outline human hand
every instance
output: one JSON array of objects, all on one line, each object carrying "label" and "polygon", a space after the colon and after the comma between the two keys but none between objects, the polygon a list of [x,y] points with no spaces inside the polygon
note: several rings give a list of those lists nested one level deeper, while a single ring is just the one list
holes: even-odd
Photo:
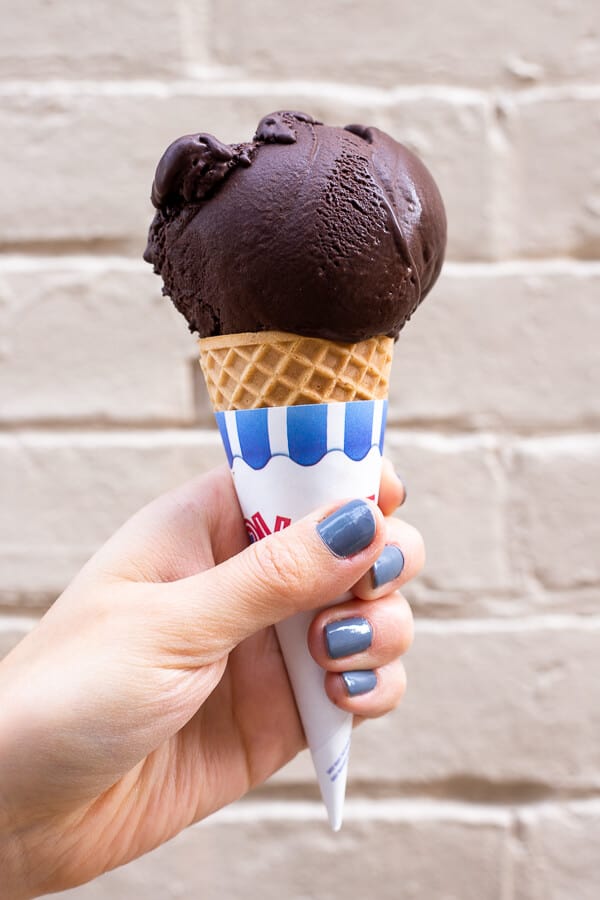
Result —
[{"label": "human hand", "polygon": [[[289,528],[249,547],[229,471],[224,466],[165,495],[140,511],[90,560],[33,631],[0,664],[0,870],[6,878],[5,896],[14,900],[72,887],[141,855],[262,782],[306,745],[272,623],[302,610],[320,609],[354,586],[352,600],[318,611],[309,633],[309,647],[316,661],[326,670],[325,687],[332,701],[359,718],[381,715],[398,704],[404,690],[404,673],[398,658],[412,642],[412,613],[396,588],[419,572],[423,561],[422,539],[413,528],[389,516],[403,499],[403,488],[386,462],[378,507],[364,500],[351,521],[340,503],[324,507]],[[381,555],[386,544],[401,548],[405,565],[397,578],[373,588],[372,566],[389,577],[401,556],[396,553],[387,569]],[[373,632],[370,646],[349,656],[347,619],[367,620],[358,630]],[[374,671],[377,684],[368,692],[351,695],[341,672]],[[320,534],[325,522],[338,534],[338,556],[333,554]]]}]

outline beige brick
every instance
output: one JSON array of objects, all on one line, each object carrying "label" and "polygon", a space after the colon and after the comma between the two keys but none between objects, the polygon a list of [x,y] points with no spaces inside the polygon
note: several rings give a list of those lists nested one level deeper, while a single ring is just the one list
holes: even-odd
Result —
[{"label": "beige brick", "polygon": [[[3,345],[0,354],[0,421],[16,423],[26,421],[137,422],[189,423],[195,419],[193,383],[196,366],[196,345],[183,319],[160,293],[161,282],[144,263],[82,259],[20,264],[0,269],[0,294],[4,295]],[[206,405],[204,418],[210,418]]]},{"label": "beige brick", "polygon": [[449,93],[444,97],[431,96],[425,103],[422,96],[408,97],[392,105],[386,125],[391,134],[415,152],[430,169],[441,191],[446,209],[448,222],[448,259],[490,259],[495,253],[496,210],[494,204],[493,153],[490,134],[490,110],[484,101]]},{"label": "beige brick", "polygon": [[597,259],[600,253],[600,166],[597,149],[600,139],[600,93],[596,90],[592,93],[567,95],[562,98],[543,98],[533,93],[529,99],[505,105],[507,136],[512,145],[514,156],[511,177],[505,185],[511,194],[513,223],[512,238],[505,251],[509,254],[532,256],[570,255],[582,258]]},{"label": "beige brick", "polygon": [[60,592],[85,561],[132,513],[160,493],[225,460],[217,436],[179,432],[176,439],[167,431],[162,434],[141,431],[136,434],[90,432],[86,434],[7,435],[0,442],[0,471],[4,473],[3,502],[0,512],[0,544],[3,560],[0,590],[8,592]]},{"label": "beige brick", "polygon": [[427,556],[425,570],[419,581],[422,586],[445,591],[461,591],[468,594],[485,594],[511,589],[514,580],[505,531],[505,479],[498,462],[494,444],[480,438],[447,438],[439,436],[410,436],[391,431],[386,438],[385,451],[408,486],[409,501],[401,511],[401,516],[418,528],[425,537]]},{"label": "beige brick", "polygon": [[[483,258],[490,254],[487,128],[485,108],[471,99],[408,96],[392,104],[379,92],[374,103],[370,93],[292,85],[284,91],[264,88],[251,92],[239,83],[230,93],[205,88],[136,86],[127,94],[117,90],[86,87],[7,96],[0,117],[0,129],[8,134],[0,170],[3,179],[5,215],[0,223],[0,244],[10,245],[64,242],[114,249],[117,245],[138,256],[143,252],[152,210],[148,199],[156,163],[168,143],[181,134],[198,130],[211,132],[227,142],[251,138],[260,118],[268,111],[286,106],[303,109],[334,125],[360,121],[390,129],[399,140],[405,138],[423,154],[446,192],[451,220],[449,253],[457,258]],[[39,179],[38,171],[53,171],[53,178]]]},{"label": "beige brick", "polygon": [[596,264],[562,262],[481,266],[447,265],[439,283],[403,331],[397,344],[390,400],[390,417],[392,422],[424,424],[432,421],[471,428],[514,429],[529,432],[539,429],[598,427],[600,420],[600,393],[591,386],[600,383],[600,355],[596,344],[600,326],[600,267]]},{"label": "beige brick", "polygon": [[36,620],[32,618],[18,617],[9,617],[0,615],[0,660],[10,652],[16,644],[20,642],[34,625]]},{"label": "beige brick", "polygon": [[600,520],[598,514],[600,494],[600,438],[596,435],[587,437],[568,436],[545,440],[540,439],[525,442],[515,450],[511,503],[517,527],[513,533],[514,552],[524,568],[525,574],[533,576],[543,585],[551,589],[596,586],[600,583],[600,561],[597,551],[600,541]]},{"label": "beige brick", "polygon": [[[149,198],[155,167],[166,146],[179,135],[195,131],[210,131],[226,141],[250,139],[262,114],[281,106],[281,98],[272,94],[227,96],[205,94],[191,89],[186,93],[173,93],[159,86],[129,93],[98,93],[96,89],[8,98],[0,118],[0,129],[20,138],[6,143],[2,164],[5,215],[0,226],[0,241],[13,245],[22,242],[103,242],[111,247],[117,242],[139,257],[142,253],[153,212]],[[293,106],[307,106],[306,98],[293,93],[289,99]],[[358,118],[366,109],[350,106],[345,117]],[[319,115],[327,103],[309,99],[311,108]],[[54,172],[52,178],[40,179],[34,174],[41,170]],[[35,191],[30,187],[35,177]]]},{"label": "beige brick", "polygon": [[[600,325],[600,308],[596,300],[600,286],[600,269],[594,264],[566,263],[489,266],[448,266],[438,286],[407,327],[397,346],[391,393],[390,423],[489,428],[516,427],[527,432],[536,428],[597,427],[600,420],[600,398],[588,386],[600,380],[600,363],[594,339]],[[16,259],[0,267],[0,312],[4,340],[0,355],[0,420],[14,422],[78,419],[123,422],[189,422],[195,419],[193,384],[196,347],[183,321],[160,295],[160,282],[143,263],[75,258],[34,264]],[[210,422],[208,400],[198,379],[199,411],[203,422]],[[569,315],[560,320],[559,311],[563,296],[571,292]]]},{"label": "beige brick", "polygon": [[[405,659],[408,682],[406,697],[396,712],[362,726],[354,733],[349,771],[349,793],[380,782],[379,791],[413,790],[432,791],[437,795],[469,797],[479,802],[497,798],[516,803],[540,799],[552,792],[596,790],[600,787],[600,663],[598,652],[600,625],[598,618],[578,622],[573,616],[497,622],[430,623],[417,620],[415,642]],[[312,791],[314,780],[309,759],[304,753],[272,780],[272,786],[302,782]]]},{"label": "beige brick", "polygon": [[[167,75],[182,72],[182,58],[180,27],[176,8],[166,0],[146,4],[138,0],[126,3],[105,3],[100,0],[89,0],[85,3],[73,4],[66,0],[29,0],[24,4],[14,0],[6,0],[3,4],[3,38],[0,50],[0,75],[6,78],[42,79],[50,77],[74,78]],[[194,0],[199,5],[203,0]]]},{"label": "beige brick", "polygon": [[234,817],[210,820],[184,832],[167,845],[124,868],[108,874],[88,886],[57,895],[65,900],[128,900],[136,894],[147,900],[168,900],[198,895],[205,900],[259,897],[263,900],[293,900],[376,897],[380,900],[438,900],[482,900],[500,900],[504,898],[506,827],[500,817],[456,821],[416,807],[381,820],[347,819],[341,832],[334,835],[322,821],[322,810],[310,811],[310,817],[295,818],[296,805],[279,807],[275,817],[262,818],[260,810],[250,806],[238,822]]},{"label": "beige brick", "polygon": [[596,900],[600,889],[600,808],[597,801],[590,801],[556,806],[544,806],[540,808],[521,812],[519,816],[519,835],[521,842],[516,851],[514,900]]},{"label": "beige brick", "polygon": [[[7,435],[0,443],[0,470],[8,474],[0,540],[7,562],[3,569],[0,592],[42,593],[59,589],[95,548],[132,512],[162,491],[224,459],[215,428],[210,433],[141,431],[127,434],[98,433],[26,434]],[[411,504],[405,515],[427,535],[429,559],[424,585],[466,592],[490,592],[510,588],[511,574],[503,534],[502,498],[504,489],[491,449],[477,441],[409,441],[392,437],[387,445],[393,460],[410,474],[404,475],[411,486]]]},{"label": "beige brick", "polygon": [[311,78],[368,83],[401,84],[405,83],[520,84],[543,79],[547,81],[597,78],[599,72],[598,31],[594,5],[587,0],[570,0],[549,4],[543,0],[529,0],[525,8],[512,0],[482,6],[474,0],[462,0],[450,9],[444,0],[434,0],[421,15],[413,15],[407,3],[392,3],[387,0],[376,0],[367,5],[351,0],[339,0],[325,4],[312,0],[303,3],[301,20],[276,0],[265,0],[241,6],[233,0],[222,0],[214,5],[213,37],[216,60],[264,76]]},{"label": "beige brick", "polygon": [[[157,124],[161,120],[160,103],[95,95],[74,96],[57,94],[55,98],[30,96],[6,100],[0,120],[0,130],[20,138],[6,142],[2,165],[5,216],[0,231],[0,241],[11,246],[24,242],[37,245],[61,241],[93,246],[95,242],[112,249],[116,243],[129,243],[128,248],[139,258],[142,254],[152,211],[149,196],[154,169],[167,137]],[[35,172],[52,171],[52,178],[37,178]],[[170,138],[174,131],[166,124]]]},{"label": "beige brick", "polygon": [[[401,434],[392,430],[386,442],[387,452],[409,487],[409,499],[401,515],[420,529],[425,538],[428,560],[424,573],[406,592],[423,614],[468,614],[497,612],[510,600],[505,614],[543,608],[568,609],[576,590],[583,591],[581,611],[595,609],[593,590],[600,580],[597,563],[589,548],[597,543],[596,496],[593,486],[598,483],[598,440],[571,438],[517,442],[506,460],[511,468],[510,481],[498,453],[507,453],[492,439]],[[5,523],[0,540],[7,557],[0,589],[5,595],[54,592],[113,529],[140,505],[163,490],[224,458],[214,429],[207,434],[182,431],[120,433],[6,434],[0,445],[6,482],[4,512]],[[559,592],[556,600],[542,591],[540,584]]]}]

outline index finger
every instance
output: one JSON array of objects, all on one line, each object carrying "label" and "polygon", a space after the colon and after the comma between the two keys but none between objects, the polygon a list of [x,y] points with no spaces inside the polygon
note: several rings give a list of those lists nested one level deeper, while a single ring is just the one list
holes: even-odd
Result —
[{"label": "index finger", "polygon": [[397,508],[403,504],[406,498],[406,490],[404,484],[397,475],[389,459],[384,458],[383,462],[378,505],[385,516],[390,516]]}]

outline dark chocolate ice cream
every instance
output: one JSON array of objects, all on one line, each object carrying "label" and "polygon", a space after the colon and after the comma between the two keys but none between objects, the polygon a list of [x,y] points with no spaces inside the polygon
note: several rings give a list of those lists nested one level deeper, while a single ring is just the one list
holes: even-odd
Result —
[{"label": "dark chocolate ice cream", "polygon": [[351,342],[382,334],[395,337],[434,284],[443,261],[446,239],[446,218],[440,194],[430,173],[414,154],[380,130],[353,124],[343,128],[326,126],[303,113],[283,111],[264,116],[251,143],[227,145],[208,134],[187,135],[169,145],[157,167],[151,196],[156,210],[144,257],[163,278],[165,292],[199,336],[275,330]]}]

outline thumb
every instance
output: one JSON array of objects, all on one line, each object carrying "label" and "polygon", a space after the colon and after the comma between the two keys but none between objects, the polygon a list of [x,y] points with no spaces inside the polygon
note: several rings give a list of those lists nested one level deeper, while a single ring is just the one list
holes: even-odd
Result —
[{"label": "thumb", "polygon": [[[323,507],[283,531],[270,535],[214,568],[170,584],[170,588],[175,595],[168,606],[172,629],[180,616],[185,628],[197,630],[198,650],[203,641],[209,654],[227,652],[248,636],[297,612],[327,605],[345,593],[373,564],[383,549],[385,541],[385,527],[382,513],[373,502],[359,499],[334,506]],[[188,639],[196,641],[188,631]]]}]

